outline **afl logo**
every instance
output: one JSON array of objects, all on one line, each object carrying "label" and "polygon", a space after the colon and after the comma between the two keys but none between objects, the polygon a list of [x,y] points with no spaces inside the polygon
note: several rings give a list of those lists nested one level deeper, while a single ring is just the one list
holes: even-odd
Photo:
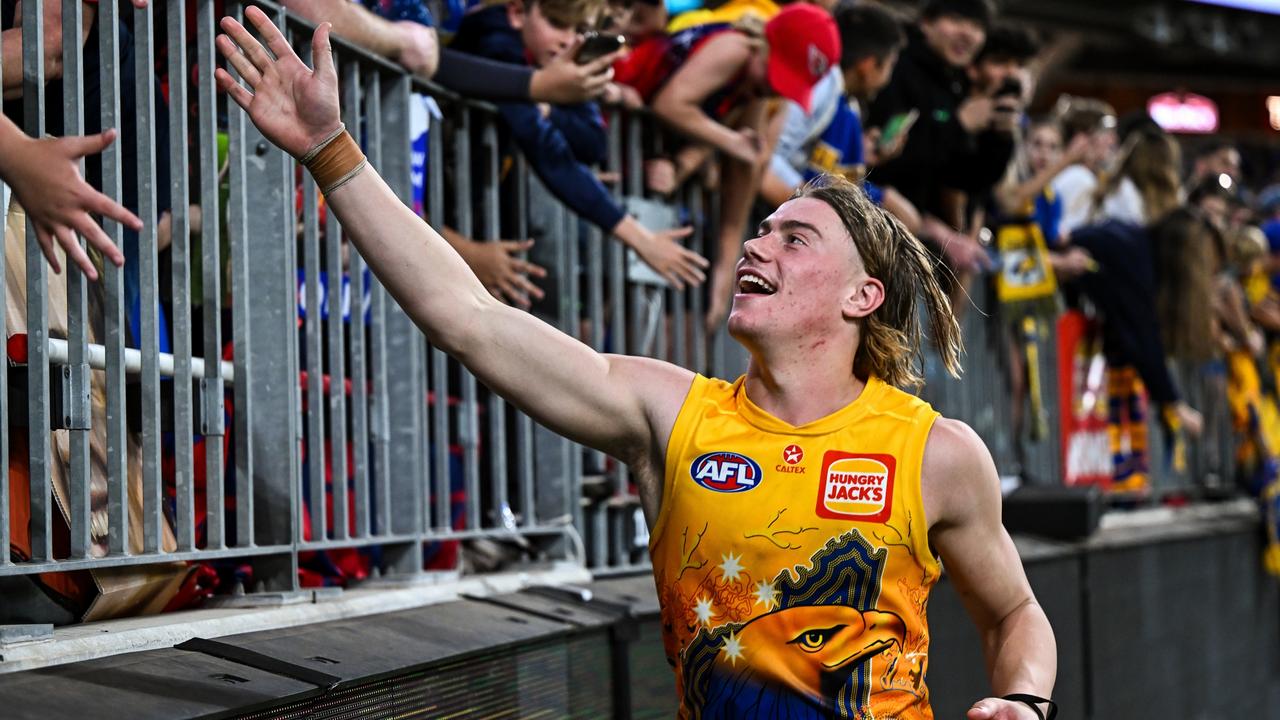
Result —
[{"label": "afl logo", "polygon": [[700,486],[713,491],[725,493],[735,493],[747,491],[757,486],[762,478],[761,468],[753,459],[738,453],[722,451],[702,454],[691,463],[690,470],[691,478]]}]

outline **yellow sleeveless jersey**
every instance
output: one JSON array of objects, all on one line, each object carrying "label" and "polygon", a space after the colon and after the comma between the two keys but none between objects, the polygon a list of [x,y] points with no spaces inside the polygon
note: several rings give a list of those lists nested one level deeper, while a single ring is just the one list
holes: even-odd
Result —
[{"label": "yellow sleeveless jersey", "polygon": [[873,377],[855,401],[834,414],[802,426],[792,426],[764,412],[746,397],[743,377],[732,383],[697,376],[681,409],[668,444],[662,502],[650,548],[661,609],[666,653],[676,670],[681,718],[839,718],[915,720],[932,717],[925,680],[929,639],[925,604],[941,568],[929,549],[920,485],[922,450],[937,414],[928,404]]}]

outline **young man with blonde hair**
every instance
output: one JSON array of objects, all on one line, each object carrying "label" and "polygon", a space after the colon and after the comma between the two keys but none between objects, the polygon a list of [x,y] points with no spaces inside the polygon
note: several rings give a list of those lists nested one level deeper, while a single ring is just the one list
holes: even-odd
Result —
[{"label": "young man with blonde hair", "polygon": [[633,470],[653,536],[652,553],[670,659],[677,669],[681,717],[783,717],[932,718],[927,688],[927,597],[943,563],[983,636],[994,697],[979,700],[968,713],[969,719],[1042,719],[1056,671],[1054,637],[1001,522],[998,480],[989,453],[969,427],[943,418],[893,385],[916,383],[921,337],[915,304],[924,295],[932,333],[950,370],[958,371],[959,331],[921,245],[852,185],[838,180],[809,187],[770,216],[746,245],[728,326],[752,356],[746,375],[731,385],[654,359],[600,354],[531,316],[501,304],[486,292],[450,247],[395,197],[339,123],[337,84],[325,24],[313,39],[316,71],[306,68],[265,14],[252,7],[245,12],[277,59],[233,20],[224,18],[218,46],[252,91],[218,70],[219,86],[244,108],[266,136],[308,166],[352,239],[385,286],[435,345],[450,353],[496,391],[556,432],[625,461]]}]

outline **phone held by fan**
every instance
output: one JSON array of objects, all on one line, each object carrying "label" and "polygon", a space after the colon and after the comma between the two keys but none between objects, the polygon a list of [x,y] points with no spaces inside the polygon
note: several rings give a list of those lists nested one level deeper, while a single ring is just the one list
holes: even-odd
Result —
[{"label": "phone held by fan", "polygon": [[601,57],[614,53],[624,45],[625,41],[622,35],[600,33],[595,31],[591,31],[584,34],[584,40],[573,58],[577,64],[586,64]]},{"label": "phone held by fan", "polygon": [[918,119],[920,114],[918,109],[913,109],[908,112],[895,115],[888,120],[883,128],[879,142],[879,148],[884,149],[892,147],[899,137],[908,133]]}]

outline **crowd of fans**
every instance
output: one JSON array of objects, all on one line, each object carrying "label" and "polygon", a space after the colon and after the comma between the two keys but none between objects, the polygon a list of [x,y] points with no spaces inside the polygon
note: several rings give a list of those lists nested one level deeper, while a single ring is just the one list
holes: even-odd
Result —
[{"label": "crowd of fans", "polygon": [[[1012,396],[1015,437],[1044,436],[1042,416],[1028,431],[1026,405],[1037,406],[1025,349],[1030,338],[1045,336],[1066,307],[1090,317],[1108,367],[1115,489],[1144,490],[1151,467],[1145,453],[1146,396],[1171,437],[1195,437],[1204,422],[1171,371],[1171,360],[1219,391],[1237,433],[1239,480],[1256,493],[1273,481],[1280,418],[1275,399],[1280,374],[1280,184],[1250,192],[1241,187],[1241,155],[1228,141],[1199,142],[1186,164],[1183,145],[1143,114],[1121,117],[1102,100],[1062,96],[1046,113],[1028,113],[1055,47],[1026,28],[1000,21],[991,0],[925,0],[916,7],[863,0],[680,2],[653,0],[290,0],[287,9],[458,94],[497,103],[503,156],[521,155],[546,188],[575,214],[632,251],[672,287],[696,286],[706,294],[708,328],[721,326],[734,291],[734,268],[753,223],[818,174],[839,174],[860,182],[871,197],[927,243],[958,311],[981,292],[994,292]],[[114,140],[115,130],[91,137],[32,140],[17,130],[23,119],[21,1],[2,0],[5,119],[0,119],[0,173],[34,223],[49,260],[58,267],[57,243],[91,278],[98,271],[73,237],[81,233],[100,256],[125,265],[133,342],[137,342],[139,205],[133,113],[121,114],[124,191],[119,205],[102,196],[101,164],[90,160],[80,181],[76,162]],[[601,106],[648,110],[670,136],[643,160],[645,193],[675,202],[688,182],[720,195],[706,258],[685,247],[690,228],[648,227],[617,198],[600,168],[608,153],[608,128]],[[432,219],[495,296],[524,307],[541,300],[545,270],[523,257],[533,241],[481,242],[453,228],[447,217]],[[47,133],[61,136],[62,3],[45,0]],[[99,132],[98,5],[84,2],[85,133]],[[167,123],[157,123],[157,248],[163,253],[171,243]],[[121,102],[129,108],[137,95],[129,12],[119,26]],[[154,95],[158,110],[168,104],[165,22],[158,22]],[[89,216],[108,216],[124,226],[123,254],[116,250]],[[188,204],[195,247],[202,227],[197,191]],[[192,178],[199,177],[198,154],[192,153]],[[201,299],[197,272],[192,299]]]}]

